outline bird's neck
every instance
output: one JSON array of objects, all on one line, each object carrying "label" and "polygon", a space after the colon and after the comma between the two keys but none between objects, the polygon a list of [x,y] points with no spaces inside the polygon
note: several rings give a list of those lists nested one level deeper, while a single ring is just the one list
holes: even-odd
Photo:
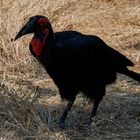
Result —
[{"label": "bird's neck", "polygon": [[36,56],[40,56],[42,53],[43,49],[47,44],[48,43],[49,43],[52,38],[53,40],[53,36],[52,36],[50,31],[48,31],[50,30],[46,28],[42,30],[40,30],[34,34],[34,35],[31,41],[32,49],[34,53]]}]

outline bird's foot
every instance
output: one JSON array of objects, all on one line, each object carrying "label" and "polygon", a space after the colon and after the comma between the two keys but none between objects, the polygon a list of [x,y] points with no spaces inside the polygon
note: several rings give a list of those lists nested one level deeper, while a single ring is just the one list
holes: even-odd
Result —
[{"label": "bird's foot", "polygon": [[91,118],[90,117],[89,126],[91,127],[95,125],[96,117],[95,116]]},{"label": "bird's foot", "polygon": [[63,121],[64,120],[60,118],[60,120],[59,124],[61,129],[63,130],[65,127],[65,122]]}]

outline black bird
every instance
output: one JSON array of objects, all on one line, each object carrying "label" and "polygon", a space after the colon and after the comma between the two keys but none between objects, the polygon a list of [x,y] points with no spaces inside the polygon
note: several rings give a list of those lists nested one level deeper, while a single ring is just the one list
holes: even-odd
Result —
[{"label": "black bird", "polygon": [[91,35],[85,35],[80,33],[76,31],[66,31],[58,32],[54,33],[51,25],[48,19],[43,16],[38,15],[30,18],[24,27],[19,31],[14,40],[18,39],[22,36],[30,33],[34,33],[33,37],[30,44],[30,50],[33,55],[45,68],[47,72],[53,80],[57,86],[60,92],[62,99],[67,99],[68,103],[60,119],[60,123],[63,127],[67,115],[71,108],[79,91],[83,92],[89,98],[94,101],[94,103],[90,118],[91,123],[96,114],[98,106],[100,102],[105,94],[106,89],[106,85],[115,82],[116,78],[116,74],[117,72],[128,76],[139,82],[140,82],[140,74],[129,70],[126,66],[134,66],[133,62],[131,61],[122,54],[110,47],[102,40],[99,37]]}]

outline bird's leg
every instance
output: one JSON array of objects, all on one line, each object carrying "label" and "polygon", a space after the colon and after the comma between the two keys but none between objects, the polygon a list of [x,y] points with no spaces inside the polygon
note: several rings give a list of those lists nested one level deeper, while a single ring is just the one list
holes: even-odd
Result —
[{"label": "bird's leg", "polygon": [[99,104],[101,100],[95,100],[92,110],[90,118],[90,124],[94,121],[97,111]]},{"label": "bird's leg", "polygon": [[101,96],[97,96],[94,101],[94,103],[91,114],[90,119],[90,125],[95,119],[95,118],[100,101],[104,98],[103,97],[105,94],[106,89],[105,86],[101,86],[100,89],[97,85],[97,88],[95,92],[99,93],[97,94]]},{"label": "bird's leg", "polygon": [[61,128],[64,128],[64,123],[67,116],[75,100],[75,99],[68,101],[68,103],[61,117],[60,118],[60,124]]}]

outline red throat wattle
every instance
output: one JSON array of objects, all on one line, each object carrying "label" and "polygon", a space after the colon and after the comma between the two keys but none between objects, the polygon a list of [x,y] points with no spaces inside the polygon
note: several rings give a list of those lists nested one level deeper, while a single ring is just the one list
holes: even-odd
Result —
[{"label": "red throat wattle", "polygon": [[43,47],[44,47],[46,41],[49,31],[48,29],[44,29],[43,32],[45,34],[43,40],[42,40],[38,37],[36,37],[34,36],[31,42],[32,48],[33,48],[33,52],[38,56],[41,55]]}]

